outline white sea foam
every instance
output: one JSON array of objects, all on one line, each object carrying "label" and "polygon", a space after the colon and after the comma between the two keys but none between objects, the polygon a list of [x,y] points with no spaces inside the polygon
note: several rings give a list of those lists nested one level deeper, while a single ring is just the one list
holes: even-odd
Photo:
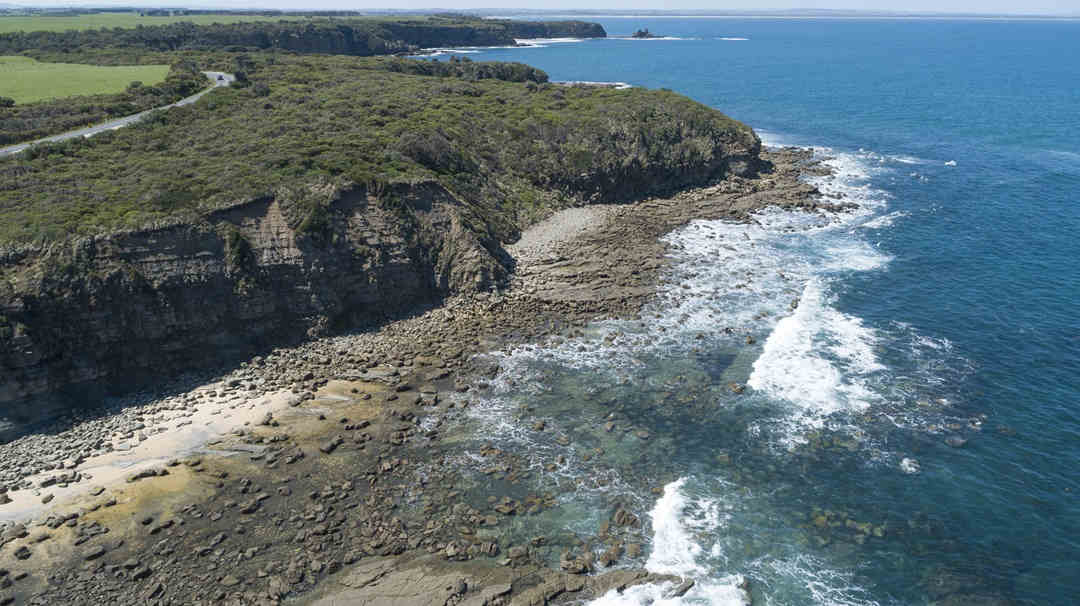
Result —
[{"label": "white sea foam", "polygon": [[814,278],[806,284],[797,309],[790,315],[780,320],[766,341],[762,354],[754,363],[748,385],[755,389],[797,405],[801,408],[798,415],[803,423],[815,427],[822,426],[825,416],[843,410],[858,410],[866,407],[875,397],[866,384],[866,376],[883,368],[873,354],[874,335],[860,320],[833,309],[822,291],[820,279]]},{"label": "white sea foam", "polygon": [[476,54],[482,52],[482,50],[478,48],[441,48],[426,50],[421,54],[413,55],[419,57],[431,58],[444,56],[450,54]]},{"label": "white sea foam", "polygon": [[681,491],[687,479],[683,478],[666,486],[663,495],[656,503],[650,514],[654,533],[652,551],[645,566],[650,572],[683,576],[690,576],[704,573],[705,569],[696,562],[702,550],[684,525],[683,513],[688,508],[688,501]]},{"label": "white sea foam", "polygon": [[722,525],[716,503],[708,499],[698,500],[688,499],[684,492],[687,478],[682,478],[665,486],[664,493],[657,501],[650,513],[653,530],[652,550],[645,566],[649,572],[695,579],[695,585],[682,597],[670,595],[673,583],[645,584],[629,588],[622,592],[612,590],[589,604],[593,606],[643,606],[650,605],[679,606],[685,604],[704,604],[712,606],[749,606],[751,602],[743,577],[737,574],[719,577],[700,561],[704,555],[712,556],[711,551],[707,552],[695,537],[713,535]]},{"label": "white sea foam", "polygon": [[899,154],[885,154],[860,148],[857,155],[860,160],[870,163],[880,165],[898,164],[915,165],[926,164],[930,163],[928,160],[914,156]]},{"label": "white sea foam", "polygon": [[726,41],[748,41],[749,39],[750,38],[740,37],[720,37],[719,40]]},{"label": "white sea foam", "polygon": [[883,268],[892,260],[892,256],[881,253],[867,242],[851,238],[846,238],[826,247],[825,259],[820,268],[825,271],[831,272],[840,271],[869,271]]},{"label": "white sea foam", "polygon": [[916,157],[910,156],[897,155],[893,155],[888,158],[895,162],[905,164],[925,164],[928,163],[924,160]]},{"label": "white sea foam", "polygon": [[596,86],[609,87],[617,89],[627,89],[632,88],[632,85],[624,82],[612,81],[608,82],[600,81],[556,81],[555,84],[574,85]]},{"label": "white sea foam", "polygon": [[950,340],[944,338],[940,339],[936,339],[922,335],[916,335],[914,341],[914,346],[932,349],[938,351],[947,351],[953,348]]},{"label": "white sea foam", "polygon": [[[782,606],[794,603],[806,603],[824,606],[874,606],[878,604],[856,580],[851,572],[834,569],[825,562],[807,553],[771,555],[745,561],[739,565],[746,573],[717,570],[716,557],[722,554],[723,537],[729,532],[726,516],[710,520],[705,512],[715,509],[715,500],[687,497],[687,477],[667,485],[650,513],[653,527],[652,551],[645,567],[649,572],[672,575],[695,580],[694,586],[682,597],[670,595],[675,583],[646,584],[628,588],[622,592],[612,591],[591,602],[588,606],[680,606],[692,604],[710,606],[747,606],[752,604],[746,576],[753,577],[755,586],[760,583],[762,604]],[[710,550],[702,542],[711,538],[714,542]]]},{"label": "white sea foam", "polygon": [[544,47],[552,44],[573,43],[583,42],[585,39],[577,38],[537,38],[533,39],[515,39],[516,43],[524,47]]},{"label": "white sea foam", "polygon": [[612,36],[608,38],[612,40],[635,41],[645,42],[652,41],[674,41],[697,40],[700,38],[687,37],[665,36],[660,36],[644,38],[639,38],[631,36]]},{"label": "white sea foam", "polygon": [[732,576],[725,582],[706,582],[698,583],[685,595],[681,597],[671,596],[669,592],[675,587],[672,583],[638,585],[629,588],[620,593],[614,590],[589,603],[592,606],[679,606],[686,604],[700,604],[710,606],[749,606],[751,602],[746,591],[737,585],[743,580],[738,576]]},{"label": "white sea foam", "polygon": [[789,136],[784,134],[770,132],[758,129],[755,130],[765,147],[782,147],[799,145],[796,141]]},{"label": "white sea foam", "polygon": [[1046,153],[1061,158],[1063,158],[1077,162],[1080,162],[1080,152],[1077,152],[1065,150],[1046,150]]},{"label": "white sea foam", "polygon": [[[773,268],[787,279],[782,290],[774,284],[758,293],[772,299],[773,313],[766,319],[764,328],[770,332],[757,359],[753,363],[747,384],[759,393],[787,403],[790,408],[787,418],[770,424],[781,433],[773,437],[786,447],[803,442],[806,431],[827,425],[834,414],[862,411],[881,399],[877,389],[878,376],[886,369],[874,352],[880,337],[860,319],[835,308],[832,285],[838,276],[848,272],[880,270],[892,259],[861,238],[852,228],[879,220],[878,229],[896,219],[875,217],[887,203],[887,195],[868,183],[876,169],[860,154],[844,154],[821,148],[817,153],[828,156],[827,162],[834,174],[811,180],[824,192],[857,205],[855,211],[828,218],[776,210],[763,212],[755,216],[760,236],[751,240],[757,247],[745,262]],[[798,297],[796,308],[788,309],[785,303]]]},{"label": "white sea foam", "polygon": [[901,211],[894,211],[894,212],[883,215],[860,224],[859,227],[865,229],[881,229],[891,227],[896,220],[908,216],[908,213]]},{"label": "white sea foam", "polygon": [[[807,553],[803,553],[794,557],[783,559],[767,558],[753,563],[751,567],[764,576],[772,577],[774,594],[807,596],[812,604],[823,606],[876,606],[880,603],[871,598],[866,590],[855,581],[851,573],[832,569],[823,561]],[[764,604],[770,606],[787,606],[791,603],[784,597],[776,597],[770,594],[765,594]]]},{"label": "white sea foam", "polygon": [[872,186],[870,180],[874,174],[884,169],[867,163],[854,154],[835,154],[830,148],[816,148],[817,152],[830,156],[823,162],[833,170],[833,175],[810,178],[809,182],[815,185],[825,194],[857,205],[856,211],[845,218],[849,222],[854,222],[881,211],[887,204],[888,195],[883,191]]}]

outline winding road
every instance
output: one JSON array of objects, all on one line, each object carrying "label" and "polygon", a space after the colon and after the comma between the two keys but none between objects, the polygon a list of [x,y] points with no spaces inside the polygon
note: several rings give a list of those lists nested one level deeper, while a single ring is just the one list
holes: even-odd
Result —
[{"label": "winding road", "polygon": [[18,153],[34,145],[45,142],[57,142],[80,137],[88,138],[105,131],[118,129],[132,124],[141,120],[152,112],[164,109],[186,105],[194,102],[215,88],[230,85],[235,79],[234,75],[221,72],[208,71],[203,73],[213,81],[214,85],[195,94],[168,105],[163,106],[120,118],[108,121],[104,123],[32,141],[5,147],[0,147],[0,157]]}]

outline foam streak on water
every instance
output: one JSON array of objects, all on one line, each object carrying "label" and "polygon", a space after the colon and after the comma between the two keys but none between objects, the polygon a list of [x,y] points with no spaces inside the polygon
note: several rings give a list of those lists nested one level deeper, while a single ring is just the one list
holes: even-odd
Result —
[{"label": "foam streak on water", "polygon": [[583,42],[585,39],[577,38],[535,38],[533,39],[515,39],[515,42],[522,48],[527,48],[531,47],[538,48],[542,48],[550,44],[573,43]]},{"label": "foam streak on water", "polygon": [[760,357],[755,361],[748,385],[771,395],[799,405],[805,409],[807,422],[818,426],[821,416],[847,409],[864,409],[875,396],[867,387],[864,378],[867,374],[883,369],[873,354],[874,337],[872,331],[864,327],[859,319],[848,316],[830,307],[823,293],[820,279],[814,278],[806,284],[797,309],[790,315],[779,321],[766,343]]},{"label": "foam streak on water", "polygon": [[[750,594],[743,588],[745,581],[741,574],[715,578],[707,567],[698,562],[704,551],[695,539],[693,532],[710,533],[718,530],[719,520],[707,514],[714,509],[709,502],[692,502],[682,491],[688,479],[682,478],[665,486],[664,494],[656,503],[650,514],[653,530],[653,548],[645,567],[649,572],[695,579],[695,585],[683,596],[672,596],[673,583],[648,584],[632,587],[621,593],[614,590],[592,602],[591,606],[630,606],[654,604],[674,606],[684,604],[706,604],[718,606],[746,606],[751,603]],[[702,519],[693,517],[691,511],[707,513]]]},{"label": "foam streak on water", "polygon": [[684,523],[683,514],[689,503],[680,490],[687,480],[681,479],[666,486],[663,495],[656,503],[651,513],[652,523],[654,532],[653,549],[645,567],[651,572],[684,576],[704,573],[704,569],[695,562],[703,549],[693,540]]}]

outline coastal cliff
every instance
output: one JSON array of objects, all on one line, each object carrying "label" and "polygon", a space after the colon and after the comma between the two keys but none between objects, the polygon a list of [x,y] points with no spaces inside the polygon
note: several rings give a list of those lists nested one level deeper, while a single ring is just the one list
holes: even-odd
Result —
[{"label": "coastal cliff", "polygon": [[[312,113],[303,96],[265,95],[248,90],[224,91],[217,101],[172,111],[156,123],[2,162],[0,170],[15,186],[2,191],[7,247],[0,260],[0,409],[6,418],[25,422],[68,406],[92,403],[96,394],[158,381],[186,370],[210,368],[258,351],[343,329],[378,324],[449,295],[486,290],[506,282],[514,265],[502,247],[516,240],[521,229],[560,208],[590,203],[626,201],[715,181],[731,175],[753,176],[760,167],[760,141],[749,128],[671,92],[559,86],[408,74],[401,64],[377,62],[340,90],[351,99],[359,80],[369,79],[374,102],[365,110],[381,116],[393,150],[377,164],[363,150],[362,132],[341,133],[338,150],[356,171],[334,177],[319,169],[300,175],[268,171],[284,149],[309,162],[314,148],[327,151],[317,124],[291,127],[290,108]],[[238,135],[213,153],[229,154],[229,144],[246,150],[245,162],[218,168],[219,179],[199,190],[197,175],[179,184],[160,175],[189,174],[202,135],[221,131],[230,119],[274,104],[277,120],[266,125],[283,136],[300,134],[308,144],[277,142],[269,133],[249,132],[257,147]],[[376,92],[412,87],[432,93],[412,98],[427,122],[422,127],[386,119],[391,100],[381,107]],[[170,142],[142,164],[158,159],[155,182],[147,173],[91,176],[115,161],[119,149],[132,156]],[[258,81],[276,91],[307,63],[260,66]],[[509,105],[545,119],[524,123],[504,109]],[[323,64],[329,82],[344,65],[329,60]],[[473,115],[461,129],[462,115],[445,109],[456,103]],[[82,193],[63,194],[72,182],[83,183]]]},{"label": "coastal cliff", "polygon": [[[204,367],[264,348],[322,334],[334,327],[379,323],[444,293],[490,286],[507,272],[463,224],[454,200],[441,187],[416,186],[403,194],[410,207],[404,212],[360,191],[340,193],[328,207],[327,223],[318,234],[290,223],[280,201],[266,198],[210,215],[196,223],[102,237],[80,238],[3,265],[9,279],[0,295],[0,403],[55,392],[77,396],[89,385],[110,378],[112,387],[137,384],[179,370]],[[29,410],[5,409],[5,416],[30,418],[40,411],[40,400]]]}]

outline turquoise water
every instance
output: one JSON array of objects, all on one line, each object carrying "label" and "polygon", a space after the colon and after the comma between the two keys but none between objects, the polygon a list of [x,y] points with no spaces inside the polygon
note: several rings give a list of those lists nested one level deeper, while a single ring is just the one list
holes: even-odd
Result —
[{"label": "turquoise water", "polygon": [[[561,507],[521,523],[523,533],[587,537],[619,502],[643,517],[647,541],[637,564],[698,579],[695,589],[673,604],[1072,604],[1080,596],[1080,319],[1080,23],[940,20],[633,19],[601,19],[610,36],[626,35],[641,27],[674,39],[563,42],[470,53],[475,60],[519,60],[547,70],[554,80],[615,81],[676,90],[753,125],[768,143],[813,146],[837,171],[819,185],[861,205],[859,212],[837,219],[765,212],[754,226],[699,221],[669,236],[676,263],[663,296],[640,322],[601,322],[570,341],[498,354],[500,379],[470,410],[486,437],[533,460],[539,487],[560,494]],[[663,588],[645,587],[601,602],[643,604],[663,598]],[[529,430],[537,418],[548,420],[544,433]]]}]

